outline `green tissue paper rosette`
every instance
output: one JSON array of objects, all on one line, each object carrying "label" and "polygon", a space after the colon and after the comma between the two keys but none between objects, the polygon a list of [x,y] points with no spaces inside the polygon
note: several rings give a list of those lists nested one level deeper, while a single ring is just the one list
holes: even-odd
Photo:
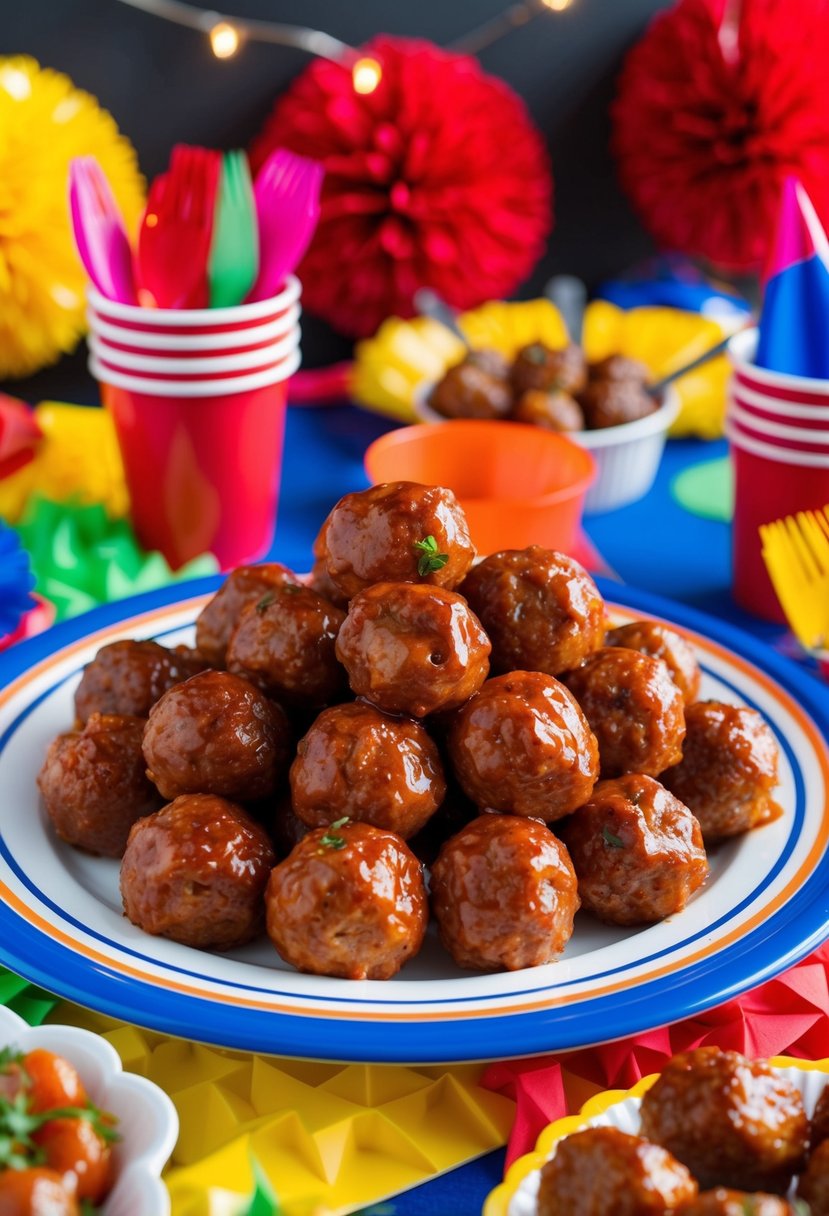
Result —
[{"label": "green tissue paper rosette", "polygon": [[58,999],[0,966],[0,1004],[5,1005],[31,1025],[39,1026],[58,1003]]},{"label": "green tissue paper rosette", "polygon": [[111,519],[102,504],[83,505],[55,502],[41,496],[33,496],[17,528],[24,546],[30,555],[38,593],[55,604],[58,621],[75,616],[94,607],[172,583],[217,573],[220,566],[211,554],[203,554],[174,573],[159,552],[146,553],[139,546],[127,519]]}]

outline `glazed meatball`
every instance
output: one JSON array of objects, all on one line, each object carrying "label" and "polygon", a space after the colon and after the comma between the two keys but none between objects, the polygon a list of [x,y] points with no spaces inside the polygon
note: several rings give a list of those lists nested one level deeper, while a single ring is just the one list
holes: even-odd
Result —
[{"label": "glazed meatball", "polygon": [[393,831],[405,839],[419,831],[438,808],[447,790],[437,746],[418,722],[392,717],[367,704],[356,702],[325,710],[300,742],[290,773],[293,812],[309,827],[325,826],[344,816]]},{"label": "glazed meatball", "polygon": [[829,1140],[829,1083],[824,1088],[819,1097],[812,1117],[810,1128],[810,1146],[812,1151],[825,1140]]},{"label": "glazed meatball", "polygon": [[574,917],[579,905],[576,876],[564,845],[539,821],[487,813],[472,821],[443,846],[430,876],[433,909],[443,943],[457,964],[463,968],[516,970],[551,963],[561,953],[572,935]]},{"label": "glazed meatball", "polygon": [[548,391],[536,389],[530,389],[521,394],[514,406],[510,416],[516,421],[539,426],[547,430],[558,432],[574,432],[583,430],[585,424],[584,415],[578,402],[569,394],[559,389]]},{"label": "glazed meatball", "polygon": [[595,583],[579,563],[564,554],[534,545],[524,549],[504,551],[490,555],[470,571],[459,590],[480,620],[492,643],[492,666],[494,671],[533,670],[556,676],[578,665],[587,655],[602,645],[604,636],[604,603]]},{"label": "glazed meatball", "polygon": [[480,807],[548,821],[559,819],[587,802],[598,776],[598,747],[586,719],[569,691],[555,679],[538,672],[516,671],[488,680],[477,695],[457,712],[450,726],[447,743],[454,771],[464,791]]},{"label": "glazed meatball", "polygon": [[267,833],[241,807],[211,794],[183,795],[154,814],[138,821],[132,828],[121,866],[121,891],[127,919],[146,932],[201,949],[231,949],[256,937],[263,927],[265,889],[275,858]]},{"label": "glazed meatball", "polygon": [[254,801],[273,792],[287,768],[290,744],[290,728],[283,712],[247,681],[227,672],[207,671],[169,690],[153,707],[144,733],[143,750],[149,776],[167,801],[184,794],[208,793],[239,801]]},{"label": "glazed meatball", "polygon": [[[561,677],[578,702],[598,740],[602,778],[618,776],[626,772],[640,772],[656,777],[680,759],[686,730],[683,698],[664,661],[642,653],[621,647],[603,647],[587,657],[582,666]],[[673,791],[687,804],[679,791]]]},{"label": "glazed meatball", "polygon": [[829,1141],[823,1141],[812,1153],[807,1168],[799,1179],[797,1194],[799,1198],[808,1203],[811,1216],[829,1216]]},{"label": "glazed meatball", "polygon": [[699,693],[701,674],[698,662],[691,646],[680,634],[656,621],[640,620],[614,629],[607,634],[605,641],[607,646],[628,648],[661,659],[667,664],[672,678],[682,692],[686,706],[696,701]]},{"label": "glazed meatball", "polygon": [[196,621],[197,649],[213,667],[224,667],[228,643],[242,611],[248,604],[257,602],[273,588],[287,585],[300,585],[297,576],[285,566],[277,563],[241,566],[232,571],[222,586],[203,609]]},{"label": "glazed meatball", "polygon": [[341,610],[306,586],[285,585],[271,590],[255,604],[250,604],[243,610],[228,646],[226,659],[228,670],[246,678],[268,695],[289,706],[308,706],[319,707],[342,698],[346,688],[345,675],[335,656],[335,641],[345,616]]},{"label": "glazed meatball", "polygon": [[587,366],[583,352],[577,344],[571,344],[559,349],[552,349],[539,342],[534,342],[520,350],[515,358],[510,375],[511,385],[517,396],[531,389],[539,389],[544,391],[559,390],[572,394],[580,392],[587,384]]},{"label": "glazed meatball", "polygon": [[557,1144],[555,1154],[542,1168],[538,1195],[537,1216],[662,1216],[697,1195],[697,1184],[687,1169],[665,1149],[611,1127],[592,1127],[569,1135]]},{"label": "glazed meatball", "polygon": [[70,844],[95,854],[119,858],[123,853],[132,823],[160,807],[161,799],[146,775],[142,747],[144,719],[132,716],[92,713],[82,731],[59,735],[51,744],[37,780],[48,814],[59,837]]},{"label": "glazed meatball", "polygon": [[476,555],[464,513],[451,490],[409,482],[395,482],[375,486],[365,491],[347,495],[336,504],[324,523],[314,545],[314,556],[346,599],[379,582],[423,582],[450,589],[460,584]]},{"label": "glazed meatball", "polygon": [[686,712],[686,732],[681,761],[664,773],[663,783],[690,808],[700,823],[706,845],[741,833],[777,818],[781,812],[771,796],[778,782],[778,748],[771,729],[758,712],[750,708],[708,701],[688,706]]},{"label": "glazed meatball", "polygon": [[783,1194],[805,1159],[808,1137],[808,1122],[800,1094],[790,1082],[776,1074],[766,1062],[749,1060],[737,1053],[707,1046],[673,1057],[641,1102],[641,1134],[667,1148],[690,1169],[703,1189],[719,1186]]},{"label": "glazed meatball", "polygon": [[684,1204],[677,1210],[678,1216],[797,1216],[796,1209],[789,1203],[780,1197],[761,1193],[749,1193],[723,1188],[718,1188],[700,1194],[689,1202]]},{"label": "glazed meatball", "polygon": [[153,704],[172,686],[205,669],[207,665],[199,655],[184,648],[170,650],[151,640],[143,641],[119,641],[103,647],[86,667],[75,695],[75,711],[79,724],[84,724],[93,712],[146,718]]},{"label": "glazed meatball", "polygon": [[635,382],[630,380],[594,380],[579,394],[578,399],[589,429],[603,429],[620,425],[648,416],[659,408],[659,402]]},{"label": "glazed meatball", "polygon": [[436,711],[458,708],[482,686],[489,669],[490,643],[481,625],[463,597],[442,588],[408,583],[379,583],[354,597],[337,640],[335,653],[347,672],[352,691],[385,711],[421,717]]},{"label": "glazed meatball", "polygon": [[632,774],[598,783],[590,799],[564,826],[559,833],[569,849],[578,879],[582,906],[606,922],[625,926],[656,922],[684,908],[691,894],[705,882],[708,866],[699,825],[687,807],[655,780],[643,774]]},{"label": "glazed meatball", "polygon": [[485,419],[504,418],[512,408],[512,393],[506,379],[508,372],[506,365],[493,363],[479,357],[484,352],[471,352],[462,362],[450,368],[432,390],[429,399],[429,404],[434,411],[448,418],[470,418]]},{"label": "glazed meatball", "polygon": [[613,354],[590,365],[589,376],[591,380],[618,382],[633,382],[643,387],[650,379],[650,371],[644,363],[636,359],[619,354]]},{"label": "glazed meatball", "polygon": [[399,836],[366,823],[351,822],[311,831],[272,872],[266,894],[268,935],[280,956],[301,971],[350,979],[389,979],[420,949],[428,920],[427,898],[420,864]]}]

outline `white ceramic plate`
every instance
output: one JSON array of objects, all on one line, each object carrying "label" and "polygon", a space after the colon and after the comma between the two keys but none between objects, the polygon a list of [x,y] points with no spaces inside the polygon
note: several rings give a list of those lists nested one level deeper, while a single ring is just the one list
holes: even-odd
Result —
[{"label": "white ceramic plate", "polygon": [[0,655],[0,758],[0,962],[56,993],[128,1021],[228,1047],[316,1058],[386,1062],[439,1062],[494,1058],[568,1049],[633,1034],[719,1004],[792,964],[828,936],[829,867],[821,864],[827,851],[829,766],[824,736],[826,717],[820,684],[752,639],[692,612],[611,583],[601,587],[618,619],[669,614],[696,646],[704,671],[703,696],[756,705],[768,719],[781,745],[781,819],[719,848],[711,857],[711,879],[681,914],[637,931],[606,927],[581,912],[563,959],[551,965],[512,973],[480,974],[457,970],[431,930],[421,954],[391,981],[354,982],[300,974],[281,961],[266,939],[229,954],[206,953],[145,934],[122,917],[117,862],[84,856],[55,839],[38,798],[35,779],[49,741],[73,721],[72,696],[82,668],[104,643],[120,638],[157,636],[165,645],[192,641],[192,623],[202,603],[179,586],[100,609]]}]

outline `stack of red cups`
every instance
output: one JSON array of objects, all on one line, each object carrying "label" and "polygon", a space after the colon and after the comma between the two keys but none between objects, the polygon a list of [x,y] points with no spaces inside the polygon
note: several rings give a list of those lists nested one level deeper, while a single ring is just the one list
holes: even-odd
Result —
[{"label": "stack of red cups", "polygon": [[726,428],[731,447],[734,474],[733,589],[736,601],[748,611],[769,620],[784,623],[785,618],[763,562],[759,532],[760,525],[800,511],[821,508],[829,502],[829,381],[772,372],[754,365],[758,331],[748,330],[734,336],[728,348],[733,371],[730,385]]},{"label": "stack of red cups", "polygon": [[148,309],[114,302],[89,289],[89,368],[99,383],[102,402],[113,418],[121,450],[137,539],[147,550],[160,550],[174,570],[203,552],[213,552],[224,570],[263,556],[271,543],[276,519],[288,380],[300,364],[300,283],[290,276],[276,297],[234,307],[197,310]]}]

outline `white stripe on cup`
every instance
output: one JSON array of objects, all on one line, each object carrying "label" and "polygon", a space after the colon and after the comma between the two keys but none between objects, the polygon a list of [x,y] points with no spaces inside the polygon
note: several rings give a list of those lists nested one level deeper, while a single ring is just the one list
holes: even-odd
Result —
[{"label": "white stripe on cup", "polygon": [[301,361],[301,355],[298,349],[281,364],[252,374],[220,380],[183,381],[151,380],[102,367],[92,354],[88,359],[88,369],[96,380],[102,383],[147,395],[180,398],[215,396],[228,396],[241,392],[254,390],[287,379],[297,371]]},{"label": "white stripe on cup", "polygon": [[247,352],[224,356],[197,358],[176,358],[158,357],[121,352],[93,334],[88,337],[88,346],[98,359],[120,370],[174,375],[192,373],[216,374],[224,372],[241,371],[273,365],[299,346],[300,331],[297,327],[293,332],[273,344]]},{"label": "white stripe on cup", "polygon": [[746,387],[737,381],[732,380],[729,387],[729,395],[749,410],[758,409],[784,418],[796,419],[808,417],[822,422],[829,421],[829,394],[827,394],[827,406],[819,406],[797,401],[784,401],[761,394]]},{"label": "white stripe on cup", "polygon": [[158,334],[147,331],[132,330],[100,317],[90,305],[85,316],[91,332],[105,340],[154,351],[217,350],[254,346],[282,336],[297,326],[302,311],[298,303],[290,307],[282,317],[261,326],[203,334]]},{"label": "white stripe on cup", "polygon": [[295,276],[289,274],[286,278],[284,289],[273,298],[225,308],[185,309],[150,309],[113,301],[102,295],[91,285],[87,290],[87,296],[94,310],[99,314],[111,319],[128,321],[140,325],[150,325],[154,328],[204,326],[225,328],[228,324],[249,321],[268,316],[295,303],[300,298],[301,284]]},{"label": "white stripe on cup", "polygon": [[767,420],[741,408],[737,397],[732,395],[729,405],[729,415],[734,421],[751,430],[760,432],[773,438],[787,439],[820,446],[829,446],[829,429],[813,429],[787,425]]},{"label": "white stripe on cup", "polygon": [[[757,440],[743,432],[736,423],[733,423],[726,419],[726,434],[733,445],[751,454],[780,463],[795,466],[829,469],[829,454],[800,451],[796,449],[785,449]],[[829,492],[829,480],[826,488]]]}]

